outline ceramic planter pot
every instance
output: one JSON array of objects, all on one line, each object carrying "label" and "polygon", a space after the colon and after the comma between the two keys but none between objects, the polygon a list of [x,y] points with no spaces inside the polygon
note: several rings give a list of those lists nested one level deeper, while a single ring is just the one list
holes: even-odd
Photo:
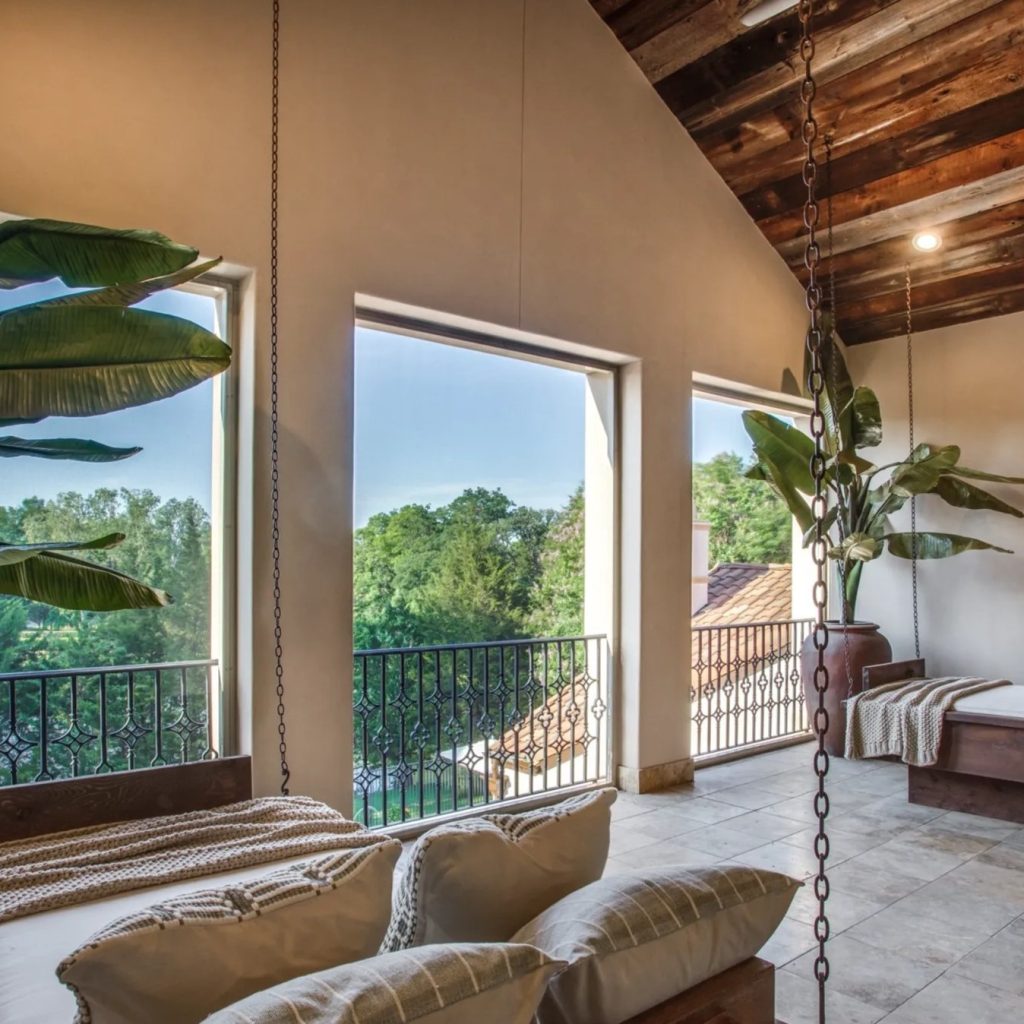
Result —
[{"label": "ceramic planter pot", "polygon": [[[891,643],[880,633],[878,624],[857,622],[846,625],[828,621],[829,642],[825,652],[825,664],[828,670],[829,684],[824,703],[829,715],[829,726],[824,744],[830,755],[843,757],[845,738],[845,716],[842,701],[862,689],[862,671],[865,666],[892,661]],[[809,723],[813,729],[813,716],[818,704],[818,695],[814,685],[814,673],[817,663],[817,654],[813,645],[813,637],[809,636],[801,646],[801,673]]]}]

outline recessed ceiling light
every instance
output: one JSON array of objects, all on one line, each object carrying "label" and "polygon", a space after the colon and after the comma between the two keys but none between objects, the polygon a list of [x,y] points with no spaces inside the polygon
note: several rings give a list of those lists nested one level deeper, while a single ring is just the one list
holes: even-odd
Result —
[{"label": "recessed ceiling light", "polygon": [[914,235],[912,242],[914,248],[921,252],[929,253],[938,250],[942,244],[942,240],[940,235],[933,231],[921,231]]},{"label": "recessed ceiling light", "polygon": [[746,11],[740,18],[741,24],[748,28],[754,27],[772,19],[777,15],[797,5],[796,0],[766,0]]}]

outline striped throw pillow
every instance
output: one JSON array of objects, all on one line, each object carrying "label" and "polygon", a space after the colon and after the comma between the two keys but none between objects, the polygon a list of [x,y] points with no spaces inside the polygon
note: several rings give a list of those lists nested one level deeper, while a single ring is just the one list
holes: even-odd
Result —
[{"label": "striped throw pillow", "polygon": [[390,918],[390,891],[401,842],[381,836],[373,845],[343,850],[219,889],[205,889],[171,898],[116,920],[95,934],[59,964],[56,975],[75,995],[78,1007],[76,1024],[138,1024],[142,1007],[147,1024],[192,1024],[237,999],[291,977],[374,955]]},{"label": "striped throw pillow", "polygon": [[560,803],[521,814],[497,814],[441,825],[422,836],[417,842],[396,888],[392,921],[380,949],[383,953],[430,943],[505,941],[533,916],[568,893],[600,877],[606,864],[610,832],[610,808],[616,797],[615,789],[606,788],[571,798]]},{"label": "striped throw pillow", "polygon": [[612,1024],[632,1017],[755,955],[779,925],[801,883],[782,874],[736,865],[718,865],[698,868],[667,867],[638,874],[606,877],[562,898],[519,930],[511,941],[537,945],[551,956],[569,961],[569,967],[552,980],[537,1012],[537,1024]]},{"label": "striped throw pillow", "polygon": [[532,946],[505,944],[454,944],[428,946],[388,954],[295,979],[247,998],[212,1015],[206,1024],[412,1024],[481,1024],[500,1021],[504,1024],[529,1024],[551,973],[564,966]]}]

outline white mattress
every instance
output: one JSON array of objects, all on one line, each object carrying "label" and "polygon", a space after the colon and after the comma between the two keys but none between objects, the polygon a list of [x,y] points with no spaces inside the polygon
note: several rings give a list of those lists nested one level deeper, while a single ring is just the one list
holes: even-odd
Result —
[{"label": "white mattress", "polygon": [[982,714],[1002,715],[1024,719],[1024,685],[1010,685],[987,690],[960,699],[954,704],[955,711]]},{"label": "white mattress", "polygon": [[237,870],[139,890],[115,897],[19,918],[0,925],[0,1024],[72,1024],[76,1010],[74,996],[56,979],[55,970],[60,961],[95,932],[117,918],[171,896],[260,876],[288,865],[327,855],[332,851],[323,851]]}]

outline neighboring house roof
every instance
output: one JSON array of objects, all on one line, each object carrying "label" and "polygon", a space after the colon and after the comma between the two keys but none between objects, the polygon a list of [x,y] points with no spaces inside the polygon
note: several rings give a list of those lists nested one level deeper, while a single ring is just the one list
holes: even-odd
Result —
[{"label": "neighboring house roof", "polygon": [[700,609],[695,611],[692,621],[693,626],[705,626],[776,621],[791,619],[792,597],[792,573],[790,565],[768,564],[728,563],[716,565],[708,576],[708,602]]},{"label": "neighboring house roof", "polygon": [[717,565],[708,576],[708,602],[692,616],[691,661],[693,685],[713,689],[726,680],[737,683],[750,676],[764,671],[780,659],[794,654],[795,639],[791,628],[779,627],[760,629],[709,629],[700,627],[745,626],[757,623],[783,623],[792,619],[792,574],[790,565],[730,563]]}]

